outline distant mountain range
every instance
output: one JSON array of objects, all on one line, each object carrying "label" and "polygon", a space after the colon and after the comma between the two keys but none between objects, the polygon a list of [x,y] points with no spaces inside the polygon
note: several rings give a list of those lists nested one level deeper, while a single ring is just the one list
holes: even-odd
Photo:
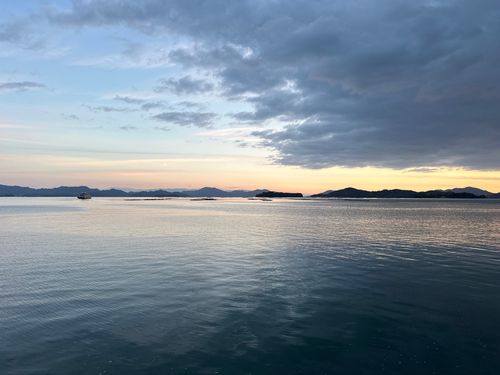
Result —
[{"label": "distant mountain range", "polygon": [[77,197],[81,192],[86,192],[94,197],[254,197],[258,194],[269,191],[266,189],[260,189],[251,191],[241,190],[225,191],[211,187],[207,187],[197,190],[193,190],[176,192],[172,192],[164,190],[146,191],[135,191],[127,192],[117,189],[99,190],[101,189],[93,189],[86,186],[75,186],[73,187],[63,186],[55,188],[48,188],[36,189],[27,187],[0,185],[0,196],[6,197],[9,196],[35,197]]},{"label": "distant mountain range", "polygon": [[[0,185],[0,197],[16,196],[27,197],[75,197],[84,191],[95,197],[191,197],[195,198],[204,197],[218,197],[222,198],[227,197],[254,197],[265,192],[264,196],[290,196],[291,193],[283,193],[271,192],[266,189],[260,189],[251,191],[243,190],[224,191],[213,187],[206,187],[196,190],[186,190],[174,192],[165,190],[141,191],[132,191],[128,192],[115,188],[104,190],[90,188],[86,186],[72,186],[74,187],[63,186],[55,188],[48,188],[36,189],[27,187]],[[331,190],[318,194],[315,194],[310,197],[327,198],[439,198],[443,197],[450,198],[479,198],[500,199],[500,193],[494,194],[487,191],[471,187],[442,190],[432,190],[424,192],[418,192],[410,190],[402,190],[398,189],[375,191],[369,191],[352,188],[347,188],[335,191]],[[299,192],[293,196],[302,196]]]},{"label": "distant mountain range", "polygon": [[335,191],[329,190],[323,193],[313,195],[310,197],[325,198],[444,198],[493,198],[500,199],[500,193],[496,194],[483,190],[471,187],[463,188],[458,188],[446,190],[433,190],[422,192],[418,192],[410,190],[402,190],[398,189],[375,191],[369,191],[356,189],[351,187]]}]

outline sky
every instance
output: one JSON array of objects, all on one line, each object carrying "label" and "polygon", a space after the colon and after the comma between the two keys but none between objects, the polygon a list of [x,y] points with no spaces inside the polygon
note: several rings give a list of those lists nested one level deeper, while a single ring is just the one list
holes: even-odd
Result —
[{"label": "sky", "polygon": [[309,194],[349,187],[371,190],[399,188],[417,191],[472,186],[499,193],[500,189],[500,4],[499,0],[447,1],[354,0],[347,1],[257,0],[248,1],[226,0],[86,0],[64,1],[26,0],[19,2],[0,0],[0,184],[42,187],[85,185],[96,188],[125,187],[141,189],[218,187],[226,190],[263,188]]}]

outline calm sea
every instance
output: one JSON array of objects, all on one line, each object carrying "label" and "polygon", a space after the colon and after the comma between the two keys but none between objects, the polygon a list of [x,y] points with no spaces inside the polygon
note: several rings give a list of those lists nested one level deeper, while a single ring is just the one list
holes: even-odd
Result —
[{"label": "calm sea", "polygon": [[81,201],[74,198],[0,198],[0,375],[39,374],[255,374],[498,374],[500,370],[500,200],[384,200],[358,201],[330,200],[274,200],[270,202],[243,200],[194,201],[178,199],[158,201],[129,201],[103,198]]}]

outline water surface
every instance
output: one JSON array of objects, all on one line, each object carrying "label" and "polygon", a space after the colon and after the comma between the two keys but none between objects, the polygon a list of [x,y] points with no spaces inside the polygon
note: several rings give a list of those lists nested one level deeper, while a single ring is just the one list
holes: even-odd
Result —
[{"label": "water surface", "polygon": [[275,200],[271,202],[240,200],[194,201],[179,199],[159,201],[128,201],[106,198],[83,201],[66,198],[0,198],[0,374],[377,374],[381,373],[406,374],[498,374],[500,348],[500,200],[373,200],[366,202],[335,200]]}]

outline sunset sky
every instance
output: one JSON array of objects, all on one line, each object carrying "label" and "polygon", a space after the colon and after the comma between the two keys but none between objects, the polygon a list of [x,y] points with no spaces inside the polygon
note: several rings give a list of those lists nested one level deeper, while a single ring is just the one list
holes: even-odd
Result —
[{"label": "sunset sky", "polygon": [[224,190],[261,188],[310,194],[349,186],[370,190],[393,188],[420,190],[473,186],[496,193],[500,191],[500,1],[402,1],[398,0],[306,1],[255,0],[249,1],[130,0],[20,1],[0,1],[0,184],[42,187],[85,185],[98,188],[120,187],[139,188],[199,188],[210,185]]}]

